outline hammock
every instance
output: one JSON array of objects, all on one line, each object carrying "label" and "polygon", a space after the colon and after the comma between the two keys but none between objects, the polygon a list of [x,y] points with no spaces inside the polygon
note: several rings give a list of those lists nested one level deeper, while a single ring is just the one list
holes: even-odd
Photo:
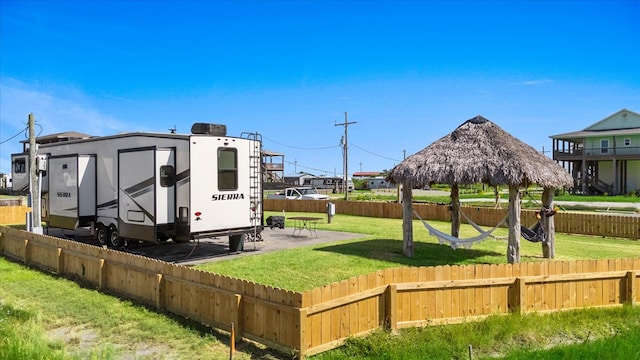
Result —
[{"label": "hammock", "polygon": [[474,237],[466,238],[461,239],[438,230],[430,225],[418,215],[414,209],[414,213],[421,221],[430,234],[431,235],[437,237],[440,244],[448,244],[455,250],[461,246],[466,249],[470,249],[474,243],[483,241],[494,231],[499,227],[506,222],[507,218],[506,217],[495,227],[487,231],[485,231],[478,226],[474,226],[481,234]]},{"label": "hammock", "polygon": [[[486,231],[470,219],[464,212],[460,211],[460,214],[465,218],[469,225],[470,225],[480,233],[484,233]],[[505,237],[498,237],[492,234],[489,234],[490,237],[497,240],[504,240],[507,238]],[[508,215],[506,218],[496,227],[500,227],[502,223],[507,222],[508,218]]]},{"label": "hammock", "polygon": [[546,241],[546,235],[539,221],[530,228],[524,227],[526,226],[521,225],[521,236],[527,240],[531,242],[542,242]]},{"label": "hammock", "polygon": [[534,225],[529,228],[521,225],[521,236],[527,240],[531,242],[547,242],[547,236],[541,223],[540,220],[543,217],[553,217],[556,213],[556,209],[550,209],[543,206],[537,214],[538,221]]},{"label": "hammock", "polygon": [[[546,240],[546,236],[542,227],[538,220],[532,227],[528,228],[521,224],[521,236],[527,240],[531,242],[540,242]],[[462,215],[471,226],[475,228],[478,232],[482,233],[486,232],[482,228],[470,219],[464,212],[460,211]],[[505,238],[499,238],[494,235],[490,234],[488,236],[498,240],[505,240]]]}]

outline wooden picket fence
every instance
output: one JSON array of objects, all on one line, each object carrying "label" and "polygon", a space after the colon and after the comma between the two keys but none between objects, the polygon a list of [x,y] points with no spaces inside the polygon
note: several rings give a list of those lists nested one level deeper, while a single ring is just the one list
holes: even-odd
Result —
[{"label": "wooden picket fence", "polygon": [[294,292],[131,254],[44,235],[34,234],[0,225],[0,254],[30,266],[56,273],[159,309],[199,321],[207,325],[227,331],[234,325],[238,339],[245,337],[286,353],[294,352],[301,358],[340,346],[349,337],[367,334],[386,325],[393,329],[476,320],[498,314],[541,312],[605,306],[619,306],[624,303],[637,304],[640,288],[640,258],[562,262],[555,261],[513,264],[419,267],[404,267],[382,270],[303,292]]},{"label": "wooden picket fence", "polygon": [[[555,232],[590,235],[607,237],[626,238],[636,240],[640,239],[640,215],[564,212],[560,211],[554,216]],[[387,202],[342,201],[334,201],[336,214],[340,214],[384,218],[402,218],[402,204]],[[264,199],[264,209],[268,211],[305,212],[326,213],[327,201],[305,201],[274,199]],[[506,217],[508,209],[498,209],[483,207],[462,206],[463,212],[473,221],[479,225],[493,227]],[[414,203],[413,207],[421,218],[428,220],[451,221],[451,214],[448,205]],[[536,210],[521,210],[521,223],[527,227],[536,223]]]}]

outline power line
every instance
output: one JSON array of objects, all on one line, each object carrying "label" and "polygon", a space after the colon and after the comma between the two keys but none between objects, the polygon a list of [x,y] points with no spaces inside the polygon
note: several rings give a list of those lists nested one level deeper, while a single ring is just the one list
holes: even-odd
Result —
[{"label": "power line", "polygon": [[296,170],[297,172],[297,167],[299,167],[307,169],[329,174],[332,171],[328,171],[311,167],[304,165],[300,164],[297,160],[294,162],[285,160],[285,164],[286,163],[296,166]]},{"label": "power line", "polygon": [[375,153],[360,147],[354,144],[350,144],[353,146],[363,151],[375,156],[389,160],[396,162],[400,162],[400,160],[395,159],[391,158],[381,155]]},{"label": "power line", "polygon": [[313,148],[309,148],[293,146],[281,143],[271,139],[265,136],[262,137],[267,140],[268,140],[277,144],[283,146],[290,148],[302,150],[322,150],[340,147],[340,145],[335,145],[323,147]]},{"label": "power line", "polygon": [[0,145],[5,143],[15,138],[22,133],[26,132],[28,130],[28,126],[27,126],[11,137],[3,141],[0,141]]}]

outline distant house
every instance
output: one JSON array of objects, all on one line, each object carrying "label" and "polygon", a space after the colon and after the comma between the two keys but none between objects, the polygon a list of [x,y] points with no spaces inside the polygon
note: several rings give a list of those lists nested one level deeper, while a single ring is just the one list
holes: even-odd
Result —
[{"label": "distant house", "polygon": [[306,180],[309,179],[316,177],[313,174],[299,173],[297,174],[293,174],[285,175],[284,178],[284,183],[289,186],[300,186],[304,185]]},{"label": "distant house", "polygon": [[571,173],[574,179],[576,192],[584,194],[605,193],[614,195],[640,191],[640,114],[629,110],[623,109],[605,118],[582,130],[578,131],[550,136],[553,140],[553,158]]},{"label": "distant house", "polygon": [[366,180],[368,184],[366,184],[368,189],[382,189],[392,188],[396,187],[394,186],[387,181],[384,177],[374,177]]},{"label": "distant house", "polygon": [[353,178],[359,180],[380,176],[383,173],[376,171],[372,171],[368,172],[354,172],[353,174]]},{"label": "distant house", "polygon": [[11,189],[12,187],[12,180],[10,172],[9,174],[0,173],[0,189]]}]

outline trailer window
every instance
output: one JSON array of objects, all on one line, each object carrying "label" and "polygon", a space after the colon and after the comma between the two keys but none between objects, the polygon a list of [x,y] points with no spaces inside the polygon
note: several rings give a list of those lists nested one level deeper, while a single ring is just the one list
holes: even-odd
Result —
[{"label": "trailer window", "polygon": [[233,148],[218,148],[218,189],[222,191],[225,190],[237,190],[238,187],[237,150]]},{"label": "trailer window", "polygon": [[24,158],[16,158],[14,161],[13,165],[14,169],[14,173],[25,173],[26,171],[26,159]]},{"label": "trailer window", "polygon": [[173,166],[169,165],[164,165],[160,167],[160,183],[161,187],[169,187],[174,186],[175,182],[175,169]]}]

